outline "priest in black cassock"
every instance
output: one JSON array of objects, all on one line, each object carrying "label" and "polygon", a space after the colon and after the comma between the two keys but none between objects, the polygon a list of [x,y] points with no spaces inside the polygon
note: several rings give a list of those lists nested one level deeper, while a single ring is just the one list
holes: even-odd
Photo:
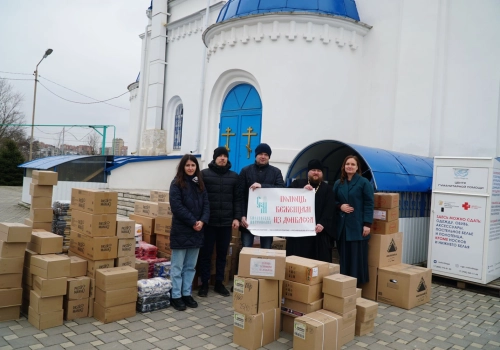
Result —
[{"label": "priest in black cassock", "polygon": [[316,221],[315,236],[301,237],[287,237],[286,252],[287,256],[293,255],[332,263],[332,249],[331,240],[335,237],[334,212],[334,208],[335,204],[332,186],[323,181],[323,164],[318,160],[314,159],[308,162],[308,179],[296,179],[291,183],[290,188],[304,188],[315,192],[315,217]]}]

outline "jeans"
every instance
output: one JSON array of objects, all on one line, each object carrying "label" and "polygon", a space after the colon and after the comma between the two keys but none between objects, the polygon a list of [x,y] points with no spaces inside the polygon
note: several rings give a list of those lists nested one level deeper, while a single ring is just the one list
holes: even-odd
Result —
[{"label": "jeans", "polygon": [[195,274],[195,268],[200,248],[191,248],[189,249],[172,249],[171,264],[171,269],[172,291],[171,295],[174,300],[183,296],[190,296],[192,284]]},{"label": "jeans", "polygon": [[[254,240],[254,236],[251,232],[247,231],[241,231],[241,238],[243,247],[253,247]],[[260,242],[261,248],[267,249],[271,249],[273,240],[273,237],[260,237]]]},{"label": "jeans", "polygon": [[215,244],[216,247],[216,281],[222,282],[224,279],[224,272],[226,265],[226,258],[231,238],[231,233],[232,229],[231,226],[227,227],[220,227],[207,225],[204,229],[204,244],[200,251],[200,256],[199,265],[202,283],[208,285],[210,277],[211,259]]}]

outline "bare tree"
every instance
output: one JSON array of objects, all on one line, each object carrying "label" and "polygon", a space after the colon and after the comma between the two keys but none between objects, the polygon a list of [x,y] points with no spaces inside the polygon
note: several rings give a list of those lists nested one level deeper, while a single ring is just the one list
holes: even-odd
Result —
[{"label": "bare tree", "polygon": [[98,135],[97,133],[93,133],[88,136],[87,141],[88,146],[90,146],[90,154],[93,155],[98,155],[102,152],[100,152],[101,139]]},{"label": "bare tree", "polygon": [[[0,80],[0,124],[21,124],[25,122],[25,116],[20,110],[21,105],[24,97],[19,93],[15,92],[11,85],[5,80]],[[24,129],[19,126],[12,126],[0,125],[0,140],[9,138],[14,140],[18,144],[22,142],[27,138]]]}]

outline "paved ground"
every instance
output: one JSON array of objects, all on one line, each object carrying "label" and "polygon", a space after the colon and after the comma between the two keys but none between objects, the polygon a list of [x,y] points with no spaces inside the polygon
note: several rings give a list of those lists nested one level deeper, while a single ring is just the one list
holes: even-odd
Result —
[{"label": "paved ground", "polygon": [[[92,318],[88,318],[65,322],[63,326],[40,331],[31,326],[25,318],[17,321],[0,322],[0,350],[15,349],[142,349],[178,349],[182,350],[197,349],[233,349],[239,347],[232,343],[232,299],[214,295],[212,289],[208,298],[196,298],[200,303],[199,309],[177,312],[171,308],[150,313],[138,314],[134,317],[108,324],[103,324]],[[381,304],[374,332],[362,337],[357,337],[343,349],[500,349],[500,298],[433,284],[433,296],[430,303],[408,311]],[[20,188],[0,187],[0,221],[22,222],[29,212],[25,209],[16,205],[21,195]],[[264,347],[271,350],[292,349],[292,336],[282,332],[279,340]]]}]

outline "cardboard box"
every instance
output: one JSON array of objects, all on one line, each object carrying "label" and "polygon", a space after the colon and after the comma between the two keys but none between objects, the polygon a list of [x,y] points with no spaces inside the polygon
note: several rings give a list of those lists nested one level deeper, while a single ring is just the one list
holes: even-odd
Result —
[{"label": "cardboard box", "polygon": [[136,200],[134,206],[134,214],[148,217],[155,218],[158,216],[158,203],[156,202],[144,201]]},{"label": "cardboard box", "polygon": [[64,320],[71,320],[80,318],[84,318],[88,316],[89,298],[84,298],[86,299],[82,299],[74,300],[64,299]]},{"label": "cardboard box", "polygon": [[11,306],[14,306],[21,305],[22,301],[22,296],[23,290],[19,287],[17,288],[0,289],[0,308]]},{"label": "cardboard box", "polygon": [[116,220],[116,237],[121,238],[129,238],[134,239],[135,221],[123,216],[117,215]]},{"label": "cardboard box", "polygon": [[93,317],[103,323],[108,323],[131,317],[136,315],[136,302],[110,307],[105,307],[94,301],[93,313]]},{"label": "cardboard box", "polygon": [[340,331],[342,328],[342,317],[322,309],[321,312],[314,312],[305,316],[296,318],[294,321],[294,327],[293,346],[294,350],[321,350],[326,349],[333,350],[340,349]]},{"label": "cardboard box", "polygon": [[117,257],[117,253],[118,237],[91,237],[87,235],[73,231],[71,231],[70,238],[70,250],[82,256],[92,260],[100,260],[113,259]]},{"label": "cardboard box", "polygon": [[135,268],[135,263],[136,259],[135,255],[130,256],[120,257],[119,257],[115,259],[114,265],[115,267],[128,266]]},{"label": "cardboard box", "polygon": [[172,210],[171,212],[171,207],[169,202],[158,202],[158,217],[172,217],[173,215]]},{"label": "cardboard box", "polygon": [[62,277],[66,277],[70,276],[70,258],[65,255],[48,254],[46,255],[35,255],[31,257],[30,272],[34,275],[49,279],[54,278]]},{"label": "cardboard box", "polygon": [[32,197],[31,199],[31,203],[30,208],[32,209],[47,208],[51,208],[52,204],[52,197]]},{"label": "cardboard box", "polygon": [[328,275],[339,274],[340,272],[340,266],[339,264],[329,263],[329,271]]},{"label": "cardboard box", "polygon": [[376,220],[389,222],[394,221],[399,219],[399,207],[396,207],[391,209],[377,208],[374,209],[374,213],[373,218]]},{"label": "cardboard box", "polygon": [[89,298],[90,292],[90,278],[86,276],[70,278],[67,279],[67,288],[66,299],[70,300],[74,300],[85,299]]},{"label": "cardboard box", "polygon": [[31,236],[31,240],[28,244],[28,249],[35,252],[39,254],[49,254],[58,253],[62,252],[63,242],[63,237],[53,233],[45,231],[39,231],[37,232],[33,231]]},{"label": "cardboard box", "polygon": [[44,185],[53,186],[57,185],[58,181],[58,172],[48,171],[33,170],[32,173],[32,183],[36,185]]},{"label": "cardboard box", "polygon": [[34,208],[30,209],[29,219],[34,222],[48,222],[52,221],[53,217],[53,212],[52,208],[45,208],[33,209]]},{"label": "cardboard box", "polygon": [[346,297],[336,297],[325,293],[323,303],[323,308],[332,312],[342,315],[356,309],[356,295],[354,294],[350,296]]},{"label": "cardboard box", "polygon": [[323,280],[323,293],[328,294],[339,297],[344,297],[351,296],[356,294],[356,287],[357,279],[352,277],[340,274],[334,274],[336,275],[325,276]]},{"label": "cardboard box", "polygon": [[269,310],[279,308],[280,304],[279,285],[279,281],[274,280],[247,278],[238,276],[235,276],[234,281],[233,304],[234,311],[249,315],[260,313]]},{"label": "cardboard box", "polygon": [[254,350],[262,347],[278,339],[280,331],[280,317],[281,317],[279,309],[272,309],[256,315],[247,315],[234,311],[234,331],[233,342],[249,350]]},{"label": "cardboard box", "polygon": [[71,195],[71,209],[78,210],[93,214],[117,214],[117,209],[118,196],[117,192],[113,192],[97,189],[81,189],[73,188]]},{"label": "cardboard box", "polygon": [[73,277],[86,276],[87,272],[87,260],[77,256],[70,256],[70,273],[69,277]]},{"label": "cardboard box", "polygon": [[272,247],[271,247],[272,249],[281,250],[286,250],[286,239],[284,238],[277,237],[273,237]]},{"label": "cardboard box", "polygon": [[155,202],[169,202],[169,193],[168,191],[152,190],[150,192],[150,201]]},{"label": "cardboard box", "polygon": [[135,303],[137,300],[137,286],[120,289],[107,291],[100,290],[102,289],[96,287],[95,294],[95,302],[104,307],[109,307],[116,306],[129,303]]},{"label": "cardboard box", "polygon": [[282,312],[281,317],[281,330],[286,333],[289,334],[293,335],[294,323],[296,316],[292,316],[287,314],[283,314]]},{"label": "cardboard box", "polygon": [[295,256],[287,256],[286,259],[286,279],[292,281],[305,284],[311,285],[318,284],[322,282],[324,277],[329,275],[330,271],[329,263]]},{"label": "cardboard box", "polygon": [[15,243],[30,242],[31,238],[32,229],[28,226],[23,224],[15,223],[0,223],[0,240],[7,242]]},{"label": "cardboard box", "polygon": [[323,308],[323,299],[318,300],[307,304],[289,299],[283,298],[281,308],[281,312],[288,315],[296,316],[296,317],[305,315],[312,312],[319,310]]},{"label": "cardboard box", "polygon": [[23,273],[13,273],[9,274],[0,274],[0,289],[9,288],[15,288],[21,286],[23,278]]},{"label": "cardboard box", "polygon": [[71,230],[88,235],[94,237],[114,237],[116,234],[116,214],[92,214],[78,210],[72,210],[71,219]]},{"label": "cardboard box", "polygon": [[375,267],[385,267],[400,264],[402,260],[403,238],[403,233],[400,232],[392,234],[386,235],[372,234],[370,239],[368,242],[368,265]]},{"label": "cardboard box", "polygon": [[377,295],[378,273],[378,268],[373,266],[368,266],[369,276],[369,282],[365,283],[366,284],[361,285],[362,291],[362,297],[366,299],[373,300],[377,300]]},{"label": "cardboard box", "polygon": [[97,271],[96,276],[96,286],[102,290],[107,291],[126,288],[132,287],[136,287],[138,278],[138,271],[134,268],[125,266],[123,267],[118,267],[106,269],[101,269]]},{"label": "cardboard box", "polygon": [[20,306],[12,306],[8,307],[2,308],[0,310],[0,322],[11,320],[16,320],[20,318]]},{"label": "cardboard box", "polygon": [[286,252],[271,249],[249,248],[244,247],[240,253],[238,275],[242,277],[248,277],[281,280],[285,280],[285,274]]},{"label": "cardboard box", "polygon": [[171,254],[170,241],[170,236],[164,235],[157,235],[156,238],[156,245],[159,251],[160,251]]},{"label": "cardboard box", "polygon": [[170,235],[170,233],[172,226],[172,217],[157,217],[155,220],[155,226],[154,233],[158,235]]},{"label": "cardboard box", "polygon": [[89,259],[74,252],[70,250],[69,252],[68,250],[68,256],[76,256],[87,261],[87,270],[86,275],[91,278],[95,278],[95,274],[97,269],[110,268],[114,267],[114,259],[92,260]]},{"label": "cardboard box", "polygon": [[358,336],[362,336],[372,332],[374,329],[375,325],[375,321],[373,318],[372,320],[364,322],[357,322],[356,320],[355,327],[355,335]]},{"label": "cardboard box", "polygon": [[147,279],[148,277],[148,275],[149,263],[145,261],[138,259],[136,259],[135,262],[135,269],[138,270],[138,279]]},{"label": "cardboard box", "polygon": [[352,310],[343,314],[342,313],[343,321],[343,325],[344,329],[348,327],[354,326],[355,323],[357,318],[357,309],[353,309],[355,310]]},{"label": "cardboard box", "polygon": [[131,239],[118,239],[118,246],[117,253],[118,257],[135,257],[135,239],[133,238]]},{"label": "cardboard box", "polygon": [[141,215],[133,214],[129,214],[129,218],[135,221],[137,225],[138,224],[142,225],[142,233],[145,234],[153,234],[155,229],[155,218],[148,217]]},{"label": "cardboard box", "polygon": [[14,243],[2,241],[0,241],[0,257],[4,258],[8,258],[23,257],[26,247],[27,243],[24,242],[20,243]]},{"label": "cardboard box", "polygon": [[33,276],[33,288],[42,298],[56,296],[65,295],[67,291],[67,277],[62,277],[58,278],[48,279],[37,276]]},{"label": "cardboard box", "polygon": [[29,194],[33,197],[48,197],[52,199],[53,193],[53,186],[42,185],[38,185],[33,183],[30,183],[30,187]]},{"label": "cardboard box", "polygon": [[0,258],[0,275],[9,274],[22,274],[23,270],[23,265],[24,259],[23,257],[19,257],[17,258]]},{"label": "cardboard box", "polygon": [[367,299],[362,298],[358,298],[356,301],[356,307],[357,313],[356,320],[360,322],[367,322],[376,319],[378,312],[378,303],[375,302]]},{"label": "cardboard box", "polygon": [[388,234],[397,233],[399,230],[399,219],[394,221],[388,222],[384,221],[374,220],[373,221],[371,228],[371,233],[374,234],[383,234],[387,235]]},{"label": "cardboard box", "polygon": [[150,235],[148,234],[143,234],[143,236],[142,240],[147,243],[154,245],[158,244],[157,243],[157,235],[155,234]]},{"label": "cardboard box", "polygon": [[293,300],[304,303],[310,303],[323,298],[322,290],[322,283],[313,285],[308,285],[291,281],[285,280],[283,283],[283,297],[287,299]]},{"label": "cardboard box", "polygon": [[[41,229],[48,232],[52,231],[52,222],[34,222],[29,219],[30,218],[25,218],[23,223],[33,229]],[[37,197],[40,198],[46,198],[44,197]]]},{"label": "cardboard box", "polygon": [[28,319],[29,323],[33,325],[36,329],[42,330],[58,326],[63,325],[63,309],[50,312],[40,314],[38,313],[30,307],[29,310],[29,314]]},{"label": "cardboard box", "polygon": [[339,347],[340,347],[348,343],[353,340],[354,340],[355,328],[355,324],[352,324],[351,326],[344,328],[341,332],[341,336],[339,340]]},{"label": "cardboard box", "polygon": [[46,313],[57,310],[63,310],[63,296],[43,297],[43,298],[34,290],[30,290],[30,307],[32,307],[35,312],[39,314]]},{"label": "cardboard box", "polygon": [[357,299],[362,297],[362,289],[360,288],[356,288],[356,297]]},{"label": "cardboard box", "polygon": [[389,209],[397,207],[399,207],[399,194],[397,193],[375,193],[374,196],[374,206],[377,208],[382,208]]},{"label": "cardboard box", "polygon": [[432,270],[427,268],[404,264],[387,267],[379,268],[378,275],[378,283],[377,300],[384,303],[406,309],[411,309],[415,307],[429,302],[431,295]]}]

